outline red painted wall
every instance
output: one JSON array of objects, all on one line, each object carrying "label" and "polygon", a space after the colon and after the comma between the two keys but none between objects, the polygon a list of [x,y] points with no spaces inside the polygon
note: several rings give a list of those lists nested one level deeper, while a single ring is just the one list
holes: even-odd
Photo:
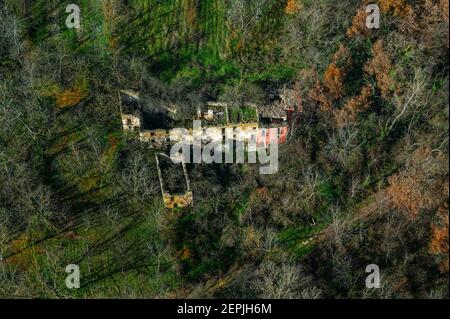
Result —
[{"label": "red painted wall", "polygon": [[287,139],[287,130],[288,130],[287,126],[282,126],[284,127],[266,128],[258,128],[257,143],[258,145],[262,145],[266,146],[270,145],[271,141],[276,140],[278,141],[278,144],[285,144]]}]

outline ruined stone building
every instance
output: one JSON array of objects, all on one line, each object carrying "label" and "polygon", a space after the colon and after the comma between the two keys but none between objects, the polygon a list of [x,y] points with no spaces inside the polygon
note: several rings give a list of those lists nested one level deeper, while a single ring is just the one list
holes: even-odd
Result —
[{"label": "ruined stone building", "polygon": [[[161,102],[158,106],[146,109],[138,92],[130,90],[120,90],[122,128],[125,133],[134,134],[139,141],[160,152],[156,154],[156,162],[163,200],[166,208],[184,207],[193,204],[193,197],[188,176],[184,162],[181,160],[179,173],[171,173],[177,176],[184,176],[177,184],[186,186],[182,189],[172,189],[165,180],[166,174],[162,168],[163,164],[169,157],[165,154],[174,143],[181,142],[191,143],[195,139],[202,141],[202,145],[212,141],[223,143],[224,148],[230,147],[228,141],[242,142],[246,146],[246,150],[250,152],[256,151],[256,146],[267,147],[276,140],[280,144],[286,144],[293,108],[287,108],[279,101],[265,105],[259,106],[249,103],[238,106],[231,105],[223,102],[208,102],[203,105],[199,105],[193,113],[180,118],[177,106],[166,102]],[[195,127],[196,123],[201,125]]]}]

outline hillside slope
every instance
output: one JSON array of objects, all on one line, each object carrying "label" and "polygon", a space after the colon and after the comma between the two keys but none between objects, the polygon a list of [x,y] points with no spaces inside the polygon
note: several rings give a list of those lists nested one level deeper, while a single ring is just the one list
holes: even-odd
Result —
[{"label": "hillside slope", "polygon": [[[0,277],[0,297],[85,298],[93,297],[152,298],[216,297],[240,298],[448,298],[448,203],[449,37],[448,0],[379,0],[381,28],[368,30],[365,26],[367,0],[290,0],[128,0],[80,1],[83,27],[79,31],[65,28],[65,0],[5,1],[0,6]],[[171,102],[191,111],[207,100],[265,103],[272,93],[290,87],[303,102],[303,115],[288,143],[280,147],[280,171],[273,175],[261,176],[255,164],[193,165],[189,172],[195,197],[195,206],[168,212],[163,208],[153,151],[141,146],[121,131],[118,92],[122,89],[138,90],[148,103]],[[376,263],[382,272],[381,289],[366,289],[366,267]],[[70,264],[80,265],[81,289],[67,289],[65,267]]]}]

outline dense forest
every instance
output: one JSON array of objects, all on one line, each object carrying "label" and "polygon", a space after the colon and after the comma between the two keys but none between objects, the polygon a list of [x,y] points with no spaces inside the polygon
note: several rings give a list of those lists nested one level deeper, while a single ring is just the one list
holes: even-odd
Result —
[{"label": "dense forest", "polygon": [[[121,0],[0,0],[0,298],[423,298],[448,298],[449,151],[449,0]],[[119,89],[137,90],[147,101],[176,103],[189,110],[208,100],[263,103],[271,93],[289,87],[303,100],[303,111],[297,127],[286,145],[280,145],[278,173],[261,176],[255,164],[199,164],[188,167],[195,199],[191,207],[168,210],[163,205],[153,151],[121,131]],[[66,28],[66,5],[75,3],[80,7],[81,29]],[[65,267],[70,264],[80,265],[80,289],[67,289]],[[378,264],[381,274],[380,289],[366,288],[366,265]],[[366,5],[376,3],[380,10],[380,29],[366,28]]]}]

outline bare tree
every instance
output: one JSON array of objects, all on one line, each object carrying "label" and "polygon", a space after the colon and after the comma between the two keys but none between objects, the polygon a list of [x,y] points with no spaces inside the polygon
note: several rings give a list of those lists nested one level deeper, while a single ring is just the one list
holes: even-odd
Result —
[{"label": "bare tree", "polygon": [[257,279],[253,281],[252,285],[256,292],[259,298],[273,298],[278,299],[282,298],[287,299],[301,298],[306,299],[315,299],[320,298],[322,291],[312,284],[312,279],[301,271],[298,265],[294,264],[286,258],[283,258],[280,264],[278,264],[272,261],[264,261],[259,267],[256,272]]},{"label": "bare tree", "polygon": [[19,22],[13,14],[5,4],[0,4],[0,57],[4,59],[8,58],[19,62],[24,49],[23,42],[21,38],[21,27]]},{"label": "bare tree", "polygon": [[268,2],[268,0],[234,0],[229,2],[228,11],[228,19],[234,29],[240,30],[245,36],[250,28],[256,24],[262,16],[263,8]]}]

